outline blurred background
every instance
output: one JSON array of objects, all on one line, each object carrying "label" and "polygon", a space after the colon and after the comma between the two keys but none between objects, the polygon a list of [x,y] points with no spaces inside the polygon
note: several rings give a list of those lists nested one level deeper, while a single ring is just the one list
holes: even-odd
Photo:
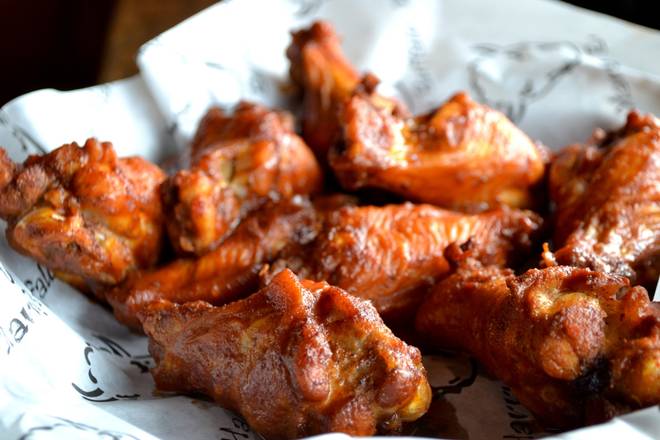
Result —
[{"label": "blurred background", "polygon": [[[0,106],[16,96],[41,88],[74,89],[128,77],[138,72],[134,59],[138,49],[142,44],[186,18],[213,4],[215,0],[0,0]],[[567,2],[660,30],[659,0],[571,0]]]}]

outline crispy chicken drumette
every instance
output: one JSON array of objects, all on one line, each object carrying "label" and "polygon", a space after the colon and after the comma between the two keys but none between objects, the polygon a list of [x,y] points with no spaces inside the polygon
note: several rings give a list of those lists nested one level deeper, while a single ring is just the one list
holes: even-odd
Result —
[{"label": "crispy chicken drumette", "polygon": [[390,107],[383,107],[370,90],[374,85],[365,84],[365,90],[358,90],[344,107],[341,123],[344,132],[343,143],[330,152],[330,164],[342,185],[350,190],[366,187],[384,189],[415,201],[434,204],[450,209],[475,212],[503,205],[518,208],[533,207],[532,189],[543,177],[546,158],[545,150],[530,139],[501,113],[471,100],[465,93],[459,93],[437,109],[427,114],[412,118],[399,115]]},{"label": "crispy chicken drumette", "polygon": [[150,350],[157,364],[152,373],[158,387],[164,390],[207,394],[224,407],[239,412],[255,431],[269,439],[296,438],[321,433],[338,431],[356,435],[371,435],[378,429],[386,431],[396,429],[403,422],[416,420],[427,411],[430,401],[430,391],[419,351],[396,338],[384,324],[371,304],[323,282],[299,281],[291,271],[283,271],[274,277],[270,284],[252,296],[220,308],[201,301],[179,305],[163,301],[152,304],[140,313],[144,328],[150,339]]},{"label": "crispy chicken drumette", "polygon": [[568,146],[552,163],[549,178],[550,195],[556,206],[556,222],[554,244],[557,249],[555,256],[559,263],[589,268],[600,271],[629,277],[632,281],[650,288],[654,288],[660,274],[660,120],[650,115],[643,116],[636,112],[630,112],[626,125],[622,129],[607,136],[596,135],[593,144]]},{"label": "crispy chicken drumette", "polygon": [[[621,412],[660,403],[660,304],[651,303],[644,288],[631,286],[626,278],[574,267],[558,266],[530,270],[518,277],[507,269],[488,267],[459,255],[455,260],[462,260],[454,273],[436,285],[418,311],[416,327],[421,337],[434,347],[466,350],[483,363],[491,373],[511,387],[518,399],[545,423],[558,427],[568,427],[601,421]],[[455,255],[461,252],[453,246],[450,251]]]},{"label": "crispy chicken drumette", "polygon": [[163,217],[158,188],[166,176],[158,167],[139,157],[118,158],[111,144],[90,139],[81,147],[74,143],[65,145],[47,154],[30,156],[22,165],[13,163],[4,150],[0,149],[0,217],[7,221],[6,234],[11,247],[54,271],[57,276],[84,290],[119,283],[133,270],[152,266],[160,256],[163,232]]},{"label": "crispy chicken drumette", "polygon": [[166,182],[163,188],[163,197],[168,215],[167,224],[169,235],[176,249],[181,252],[202,255],[214,249],[228,237],[246,215],[258,209],[269,200],[285,200],[299,194],[309,194],[318,191],[322,184],[320,169],[312,152],[294,131],[292,118],[288,113],[270,110],[262,106],[245,102],[238,105],[233,114],[229,115],[217,108],[211,109],[202,121],[192,145],[192,165],[190,169],[180,171]]},{"label": "crispy chicken drumette", "polygon": [[428,205],[415,205],[408,203],[401,205],[390,205],[382,207],[368,206],[362,207],[348,206],[323,214],[317,238],[304,249],[295,249],[274,263],[271,273],[277,273],[282,267],[289,267],[304,278],[326,281],[362,298],[371,300],[379,312],[388,320],[406,316],[421,300],[426,289],[448,272],[449,266],[443,252],[450,243],[472,240],[475,256],[485,263],[505,266],[524,256],[531,246],[532,237],[541,225],[541,218],[532,212],[513,210],[506,208],[480,214],[470,215],[448,211]]}]

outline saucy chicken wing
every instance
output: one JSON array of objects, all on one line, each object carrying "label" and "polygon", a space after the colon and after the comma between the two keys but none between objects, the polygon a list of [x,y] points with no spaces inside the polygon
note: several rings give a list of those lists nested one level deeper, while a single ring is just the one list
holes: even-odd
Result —
[{"label": "saucy chicken wing", "polygon": [[317,226],[316,211],[308,201],[299,197],[277,203],[271,202],[249,216],[242,222],[232,235],[213,251],[197,258],[181,258],[155,270],[136,272],[123,284],[105,293],[105,297],[112,307],[118,320],[135,329],[141,328],[137,319],[137,312],[148,303],[162,299],[178,303],[201,300],[217,305],[224,304],[256,290],[259,282],[259,273],[264,263],[274,260],[285,247],[305,244],[315,236]]},{"label": "saucy chicken wing", "polygon": [[243,102],[238,105],[233,114],[229,115],[218,108],[211,109],[201,123],[192,145],[192,165],[190,169],[180,171],[163,185],[163,198],[168,218],[167,224],[169,235],[176,249],[182,253],[201,255],[213,250],[229,236],[245,216],[259,208],[269,200],[284,200],[299,194],[310,194],[319,190],[322,184],[320,169],[312,152],[294,131],[292,118],[288,113],[270,110],[263,106]]},{"label": "saucy chicken wing", "polygon": [[326,281],[362,298],[372,301],[378,311],[388,320],[404,317],[419,304],[426,289],[449,271],[449,266],[443,252],[450,243],[471,240],[478,258],[488,264],[507,265],[524,256],[531,246],[532,237],[541,225],[541,218],[532,212],[512,210],[507,208],[480,214],[470,215],[448,211],[428,205],[415,205],[408,203],[401,205],[355,207],[350,205],[324,214],[317,238],[305,250],[297,250],[274,263],[271,273],[276,273],[284,267],[290,268],[304,278]]},{"label": "saucy chicken wing", "polygon": [[[454,273],[436,285],[418,311],[416,327],[421,337],[434,347],[465,350],[482,362],[491,373],[511,387],[517,398],[541,420],[550,426],[566,428],[605,420],[618,413],[660,403],[660,303],[651,303],[643,286],[631,287],[628,279],[581,268],[558,266],[530,270],[517,277],[510,270],[483,266],[477,262],[459,255],[459,267]],[[460,254],[460,250],[454,246],[448,253]]]},{"label": "saucy chicken wing", "polygon": [[427,114],[412,118],[402,116],[372,99],[373,93],[369,86],[353,95],[345,106],[342,114],[343,142],[331,151],[329,157],[331,166],[343,187],[350,190],[366,187],[384,189],[414,201],[435,204],[446,208],[470,212],[477,212],[503,205],[518,208],[527,208],[534,205],[532,194],[534,188],[544,175],[546,156],[544,148],[536,144],[500,112],[475,102],[464,93],[457,94],[439,108]]},{"label": "saucy chicken wing", "polygon": [[[308,145],[312,148],[320,160],[325,161],[329,150],[341,137],[340,114],[341,110],[361,81],[361,76],[344,56],[339,39],[332,25],[323,21],[317,21],[310,27],[292,33],[292,41],[286,53],[290,61],[290,78],[300,89],[303,99],[303,106],[301,114],[303,136]],[[372,98],[384,107],[394,109],[402,114],[406,112],[398,102],[374,94]],[[373,76],[368,75],[366,81],[374,82]]]},{"label": "saucy chicken wing", "polygon": [[549,176],[549,185],[551,197],[556,206],[556,222],[554,245],[559,249],[554,253],[558,263],[589,268],[599,271],[626,276],[634,282],[653,289],[660,275],[660,120],[650,115],[644,116],[634,111],[629,114],[626,125],[619,131],[606,136],[596,136],[591,145],[574,145],[564,149],[552,163]]},{"label": "saucy chicken wing", "polygon": [[299,280],[288,270],[276,275],[268,286],[247,298],[219,308],[202,301],[178,305],[163,301],[152,304],[140,313],[144,328],[150,339],[150,351],[156,363],[152,373],[158,389],[209,395],[224,407],[239,412],[254,430],[269,439],[298,438],[315,434],[337,431],[355,435],[371,435],[377,430],[390,431],[423,415],[429,407],[431,394],[419,351],[396,338],[384,324],[371,304],[328,284]]},{"label": "saucy chicken wing", "polygon": [[158,167],[139,157],[133,157],[118,159],[111,143],[101,143],[94,139],[90,139],[81,147],[75,143],[65,145],[47,154],[29,156],[23,164],[15,164],[0,148],[0,217],[7,222],[6,236],[12,247],[50,269],[60,278],[84,290],[120,283],[131,271],[152,266],[159,259],[163,233],[163,216],[158,188],[166,176]]}]

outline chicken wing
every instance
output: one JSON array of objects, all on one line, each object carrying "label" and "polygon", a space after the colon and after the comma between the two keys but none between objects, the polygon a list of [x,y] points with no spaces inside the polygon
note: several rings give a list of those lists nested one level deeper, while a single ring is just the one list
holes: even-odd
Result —
[{"label": "chicken wing", "polygon": [[476,212],[503,205],[518,208],[527,208],[533,206],[532,190],[544,175],[546,155],[544,148],[534,143],[502,113],[473,101],[464,93],[459,93],[437,109],[415,118],[403,117],[373,100],[373,91],[365,90],[356,92],[345,106],[342,114],[343,142],[331,151],[329,157],[331,166],[343,187],[350,190],[366,187],[385,189],[414,201],[435,204],[446,208],[469,212]]},{"label": "chicken wing", "polygon": [[483,363],[491,373],[511,387],[518,399],[546,424],[557,427],[570,427],[604,420],[620,412],[660,403],[660,304],[650,302],[644,287],[631,287],[627,278],[574,267],[558,266],[530,270],[518,277],[507,269],[483,266],[474,260],[463,259],[458,248],[454,247],[449,252],[458,255],[459,267],[454,273],[436,285],[418,311],[416,327],[421,337],[434,347],[466,350]]},{"label": "chicken wing", "polygon": [[262,209],[249,215],[228,239],[213,251],[198,258],[181,258],[153,271],[143,271],[135,273],[124,284],[106,292],[105,297],[112,307],[118,320],[135,329],[140,328],[136,313],[147,304],[162,299],[178,303],[202,300],[217,305],[224,304],[256,290],[259,280],[259,272],[263,264],[275,259],[285,247],[308,243],[315,236],[317,228],[316,211],[308,201],[299,197],[277,203],[270,202]]},{"label": "chicken wing", "polygon": [[344,207],[324,215],[318,236],[306,250],[285,256],[273,264],[272,273],[276,273],[284,267],[290,268],[304,278],[326,281],[362,298],[371,300],[379,312],[388,320],[396,320],[409,314],[420,302],[426,289],[448,272],[449,266],[443,252],[450,243],[472,240],[477,257],[485,263],[501,265],[511,264],[529,250],[533,234],[540,228],[541,218],[532,212],[512,210],[507,208],[480,214],[468,215],[444,210],[428,205],[415,205],[408,203],[401,205],[354,207]]},{"label": "chicken wing", "polygon": [[45,155],[28,157],[22,165],[13,163],[4,150],[0,149],[0,217],[7,221],[6,235],[11,246],[22,254],[29,256],[55,272],[57,276],[84,290],[119,283],[133,270],[152,266],[159,259],[163,233],[163,218],[158,188],[166,176],[158,167],[141,158],[133,157],[118,159],[111,144],[90,139],[81,147],[74,143],[65,145]]},{"label": "chicken wing", "polygon": [[[360,83],[361,76],[344,56],[340,44],[340,40],[331,24],[323,21],[317,21],[310,27],[292,33],[292,41],[286,53],[290,63],[290,77],[303,93],[303,108],[301,114],[303,136],[308,145],[312,148],[320,160],[325,161],[328,151],[341,138],[341,129],[339,115],[342,107]],[[380,105],[397,111],[402,114],[407,114],[402,105],[395,101],[375,94],[373,99],[378,101]],[[366,82],[374,82],[374,76],[367,75]]]},{"label": "chicken wing", "polygon": [[259,208],[269,200],[279,200],[288,199],[298,194],[310,194],[319,190],[322,184],[320,169],[312,152],[294,132],[292,118],[288,113],[270,110],[262,106],[245,102],[238,105],[233,114],[229,115],[217,108],[211,109],[202,121],[192,146],[192,169],[179,171],[163,185],[163,198],[168,218],[167,224],[169,235],[176,249],[182,253],[201,255],[213,250],[227,238],[245,216]]},{"label": "chicken wing", "polygon": [[584,267],[628,277],[635,283],[654,288],[660,274],[660,120],[650,115],[643,116],[636,112],[630,112],[625,126],[619,131],[606,136],[597,136],[593,145],[573,145],[561,152],[552,164],[549,175],[550,196],[556,205],[556,223],[554,244],[558,249],[555,254],[557,261],[562,264]]},{"label": "chicken wing", "polygon": [[268,286],[246,299],[218,308],[204,302],[175,305],[168,302],[153,303],[141,313],[144,329],[150,339],[150,351],[157,363],[152,372],[158,388],[171,391],[201,393],[211,396],[222,406],[240,413],[254,430],[269,439],[298,438],[319,433],[339,431],[355,435],[371,435],[378,429],[390,431],[425,414],[430,402],[430,390],[418,350],[397,339],[383,323],[371,305],[325,283],[298,280],[291,271],[282,271]]}]

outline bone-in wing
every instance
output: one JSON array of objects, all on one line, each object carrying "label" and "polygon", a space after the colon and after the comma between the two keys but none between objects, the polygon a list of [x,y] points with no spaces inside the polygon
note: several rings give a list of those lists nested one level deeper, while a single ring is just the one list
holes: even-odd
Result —
[{"label": "bone-in wing", "polygon": [[176,249],[184,253],[204,254],[214,249],[228,237],[246,215],[258,209],[269,200],[284,200],[299,194],[309,194],[319,190],[322,183],[320,169],[312,152],[294,131],[292,118],[288,113],[270,110],[257,104],[241,103],[230,116],[218,108],[211,109],[202,121],[192,145],[192,165],[190,169],[180,171],[166,182],[163,188],[163,196],[168,217],[167,224],[170,237]]},{"label": "bone-in wing", "polygon": [[500,265],[512,264],[528,252],[534,234],[540,226],[541,220],[536,214],[506,208],[485,213],[470,215],[448,211],[428,205],[403,204],[380,207],[345,207],[323,215],[323,223],[316,239],[310,247],[283,258],[274,264],[274,273],[283,267],[289,267],[305,278],[325,281],[342,288],[359,297],[371,300],[379,312],[389,319],[412,309],[419,304],[426,288],[447,273],[449,266],[443,252],[450,243],[463,243],[471,239],[478,259],[486,263]]},{"label": "bone-in wing", "polygon": [[163,217],[158,188],[165,176],[158,167],[139,157],[118,159],[111,144],[89,139],[82,148],[73,142],[42,156],[31,156],[21,165],[12,162],[4,150],[0,149],[0,217],[7,221],[6,235],[12,247],[54,271],[60,277],[83,289],[119,283],[133,270],[152,266],[160,256],[163,232]]},{"label": "bone-in wing", "polygon": [[567,427],[600,421],[620,412],[660,403],[660,306],[650,302],[644,287],[630,287],[628,279],[580,268],[557,266],[541,269],[533,269],[518,277],[508,270],[484,266],[469,260],[461,263],[456,272],[435,286],[418,312],[416,328],[421,336],[433,347],[466,350],[478,359],[497,377],[511,387],[517,398],[545,423],[559,427]]},{"label": "bone-in wing", "polygon": [[450,209],[473,212],[504,205],[516,208],[526,208],[534,205],[532,194],[533,188],[543,177],[546,156],[543,148],[533,142],[500,112],[474,102],[464,93],[457,94],[439,108],[427,114],[412,118],[399,115],[389,107],[380,105],[380,99],[374,100],[374,94],[361,91],[356,93],[344,107],[342,125],[344,132],[342,144],[330,152],[330,164],[342,185],[350,190],[366,187],[384,189],[418,202],[432,203]]},{"label": "bone-in wing", "polygon": [[288,270],[277,275],[269,285],[248,298],[219,308],[200,301],[177,306],[168,302],[154,303],[142,313],[144,329],[150,339],[150,350],[157,364],[152,373],[158,387],[164,390],[208,394],[224,407],[239,412],[255,430],[269,439],[296,438],[320,433],[338,431],[356,435],[371,435],[378,429],[389,430],[396,428],[403,422],[415,420],[426,411],[430,402],[430,391],[418,350],[398,340],[383,323],[371,305],[327,284],[299,280]]},{"label": "bone-in wing", "polygon": [[[360,83],[361,76],[345,57],[342,51],[339,38],[330,24],[319,20],[307,28],[292,33],[292,41],[287,50],[287,56],[290,61],[290,77],[302,92],[303,105],[301,116],[303,137],[321,161],[325,161],[329,149],[339,141],[342,133],[340,119],[341,110]],[[383,106],[394,109],[398,112],[405,113],[404,109],[398,102],[374,94],[373,99]],[[368,74],[364,80],[368,84],[377,80]]]},{"label": "bone-in wing", "polygon": [[556,158],[551,167],[549,182],[551,196],[556,206],[555,245],[558,249],[555,254],[557,261],[561,264],[585,267],[604,272],[627,276],[637,283],[653,288],[660,274],[660,120],[650,115],[643,116],[636,112],[631,112],[626,125],[619,131],[598,140],[600,145],[574,145],[567,148]]},{"label": "bone-in wing", "polygon": [[340,133],[338,118],[339,107],[348,98],[359,81],[359,74],[343,55],[339,39],[331,25],[326,22],[316,22],[309,28],[292,33],[292,42],[286,52],[290,62],[290,75],[293,81],[301,90],[303,97],[303,110],[301,116],[303,137],[320,158],[324,159],[328,150],[337,140]]},{"label": "bone-in wing", "polygon": [[178,303],[200,300],[219,305],[229,302],[257,290],[259,279],[258,275],[263,264],[272,261],[287,246],[303,245],[314,237],[317,229],[316,211],[306,200],[298,197],[279,203],[269,203],[246,218],[228,239],[213,251],[196,258],[181,258],[155,270],[137,272],[122,285],[105,293],[119,321],[139,330],[136,313],[147,304],[162,299]]}]

